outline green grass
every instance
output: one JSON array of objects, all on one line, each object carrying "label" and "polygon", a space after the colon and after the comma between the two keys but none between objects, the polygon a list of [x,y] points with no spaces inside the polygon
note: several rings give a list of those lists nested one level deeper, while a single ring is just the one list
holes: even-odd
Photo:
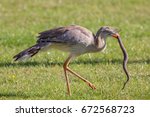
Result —
[{"label": "green grass", "polygon": [[[77,99],[146,99],[150,99],[150,32],[150,12],[149,8],[150,0],[83,0],[85,1],[77,0],[24,0],[1,0],[0,3],[0,99]],[[72,96],[66,96],[66,85],[62,65],[68,54],[55,50],[39,54],[28,61],[23,63],[17,63],[13,62],[12,57],[22,50],[34,44],[36,40],[37,33],[54,27],[69,25],[71,24],[76,24],[84,26],[94,32],[96,32],[101,26],[106,25],[117,27],[121,30],[120,34],[124,44],[128,52],[129,56],[128,69],[131,75],[131,79],[124,91],[121,89],[126,78],[122,68],[122,54],[117,41],[111,38],[107,39],[107,48],[104,53],[86,54],[75,59],[69,66],[75,71],[86,78],[94,84],[97,89],[95,90],[90,89],[86,84],[73,75],[69,74],[71,85]]]}]

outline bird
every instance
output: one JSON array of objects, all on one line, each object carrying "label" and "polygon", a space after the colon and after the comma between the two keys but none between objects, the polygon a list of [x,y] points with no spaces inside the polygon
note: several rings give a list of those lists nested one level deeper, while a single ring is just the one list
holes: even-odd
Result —
[{"label": "bird", "polygon": [[67,94],[70,95],[71,95],[70,85],[68,75],[68,73],[70,73],[74,75],[83,81],[90,87],[95,90],[97,88],[92,83],[74,71],[69,67],[69,64],[74,58],[87,53],[91,53],[100,52],[106,48],[106,41],[107,37],[112,37],[118,39],[119,35],[118,31],[114,28],[110,26],[103,26],[99,28],[96,34],[93,33],[93,32],[86,28],[78,25],[68,25],[70,26],[65,26],[53,28],[39,33],[39,34],[37,37],[37,39],[36,44],[22,51],[13,57],[14,59],[14,61],[21,61],[26,60],[32,57],[38,53],[38,52],[43,51],[54,49],[57,49],[66,52],[68,52],[68,56],[63,65],[64,74],[67,88]]}]

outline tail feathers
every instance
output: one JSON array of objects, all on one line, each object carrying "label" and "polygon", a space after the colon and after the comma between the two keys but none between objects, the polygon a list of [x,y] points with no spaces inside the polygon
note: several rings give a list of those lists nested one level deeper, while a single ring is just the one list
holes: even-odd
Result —
[{"label": "tail feathers", "polygon": [[16,61],[19,60],[17,61],[22,61],[26,60],[30,58],[36,54],[38,53],[41,48],[38,44],[37,44],[33,45],[33,46],[28,48],[28,49],[22,51],[13,57],[15,62]]}]

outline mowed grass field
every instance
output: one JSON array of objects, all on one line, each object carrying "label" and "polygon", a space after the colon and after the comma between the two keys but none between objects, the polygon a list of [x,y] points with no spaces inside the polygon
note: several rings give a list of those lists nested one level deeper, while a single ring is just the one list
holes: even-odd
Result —
[{"label": "mowed grass field", "polygon": [[[82,99],[86,100],[119,99],[125,100],[128,99],[150,99],[150,6],[150,0],[70,0],[5,0],[1,0],[0,3],[0,99],[4,100],[11,99],[43,99],[50,100],[59,99],[63,100]],[[97,89],[93,90],[87,86],[84,82],[69,73],[69,77],[71,85],[72,96],[68,96],[66,93],[66,84],[62,65],[68,54],[57,50],[52,50],[40,53],[38,55],[27,61],[22,63],[14,62],[12,58],[14,55],[26,48],[35,44],[37,34],[42,31],[59,26],[65,26],[75,24],[83,26],[95,33],[102,26],[107,25],[115,27],[121,30],[120,34],[129,56],[129,61],[127,65],[131,78],[125,89],[121,90],[126,78],[122,68],[122,64],[123,56],[116,39],[110,38],[107,39],[107,47],[105,51],[96,53],[83,55],[75,59],[70,65],[72,69],[93,83]]]}]

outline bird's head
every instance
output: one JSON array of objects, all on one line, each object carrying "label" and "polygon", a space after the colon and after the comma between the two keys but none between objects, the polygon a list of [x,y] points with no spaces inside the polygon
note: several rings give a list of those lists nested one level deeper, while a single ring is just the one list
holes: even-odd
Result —
[{"label": "bird's head", "polygon": [[118,30],[114,28],[108,26],[104,26],[102,27],[98,30],[98,31],[96,35],[96,37],[99,37],[100,35],[100,37],[105,39],[106,38],[109,36],[116,38],[118,38],[119,37]]}]

